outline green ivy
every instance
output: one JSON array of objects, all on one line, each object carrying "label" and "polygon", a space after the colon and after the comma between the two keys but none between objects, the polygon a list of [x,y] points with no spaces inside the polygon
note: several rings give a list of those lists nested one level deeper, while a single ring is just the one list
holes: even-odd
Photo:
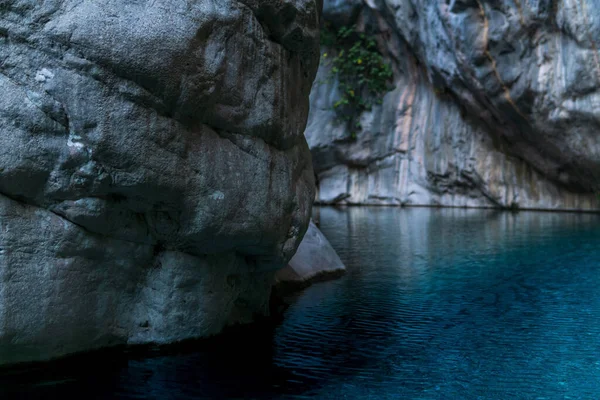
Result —
[{"label": "green ivy", "polygon": [[356,131],[361,129],[360,122],[356,121],[362,112],[371,110],[373,104],[381,104],[383,95],[391,89],[389,82],[393,76],[393,72],[389,64],[385,63],[383,57],[379,51],[375,40],[364,33],[357,31],[355,26],[342,27],[336,32],[332,31],[330,27],[326,25],[321,34],[321,45],[337,53],[331,57],[328,53],[322,53],[322,61],[331,63],[331,70],[329,78],[338,77],[340,98],[333,105],[339,118],[348,123],[352,138],[356,138]]}]

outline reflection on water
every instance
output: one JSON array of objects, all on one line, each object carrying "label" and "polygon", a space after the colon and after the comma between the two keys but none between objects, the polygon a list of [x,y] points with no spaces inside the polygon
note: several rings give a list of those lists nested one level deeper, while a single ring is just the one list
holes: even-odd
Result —
[{"label": "reflection on water", "polygon": [[76,394],[82,398],[141,398],[174,399],[222,398],[423,399],[600,399],[600,217],[593,215],[537,213],[501,213],[483,210],[364,208],[339,209],[318,209],[321,228],[348,267],[348,274],[339,280],[318,284],[295,296],[280,326],[258,326],[191,352],[150,357],[89,358],[28,373],[0,376],[0,398],[26,392],[27,398],[52,398]]}]

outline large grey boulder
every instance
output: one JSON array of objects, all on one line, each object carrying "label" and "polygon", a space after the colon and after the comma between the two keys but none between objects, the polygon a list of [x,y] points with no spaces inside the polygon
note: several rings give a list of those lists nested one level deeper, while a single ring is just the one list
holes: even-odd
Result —
[{"label": "large grey boulder", "polygon": [[321,280],[337,277],[345,273],[346,269],[343,263],[336,252],[323,234],[312,221],[296,253],[289,262],[287,266],[275,273],[275,284],[280,293],[302,288],[308,286],[312,283]]},{"label": "large grey boulder", "polygon": [[[586,0],[578,2],[462,0],[381,0],[345,1],[346,9],[340,6],[340,1],[328,0],[325,4],[325,20],[335,25],[356,23],[358,28],[373,34],[383,55],[393,68],[395,89],[385,95],[382,105],[360,115],[362,130],[353,141],[346,126],[336,121],[332,105],[337,100],[338,81],[327,81],[329,65],[323,62],[311,96],[311,112],[306,133],[319,181],[318,201],[325,203],[431,205],[590,210],[598,210],[597,194],[600,189],[600,70],[597,41],[600,36],[600,4]],[[336,49],[322,49],[330,54]]]},{"label": "large grey boulder", "polygon": [[310,156],[303,134],[308,113],[308,96],[318,63],[319,0],[201,0],[192,2],[180,0],[139,1],[9,0],[0,3],[0,254],[0,364],[48,359],[66,354],[117,344],[163,343],[215,334],[230,324],[247,322],[267,312],[272,272],[288,263],[308,227],[315,186]]}]

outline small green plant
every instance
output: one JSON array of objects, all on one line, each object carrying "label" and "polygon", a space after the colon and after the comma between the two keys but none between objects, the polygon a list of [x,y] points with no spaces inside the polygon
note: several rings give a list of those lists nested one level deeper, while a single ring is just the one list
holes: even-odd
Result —
[{"label": "small green plant", "polygon": [[332,57],[326,52],[322,54],[322,60],[331,62],[330,78],[338,77],[340,98],[333,105],[339,118],[348,123],[352,138],[356,139],[356,131],[361,129],[360,122],[356,120],[362,112],[371,110],[373,104],[381,104],[383,95],[391,89],[389,82],[393,76],[393,72],[389,64],[385,63],[384,59],[377,47],[376,41],[364,33],[357,31],[355,26],[342,27],[336,32],[332,31],[330,27],[326,24],[321,34],[321,42],[322,46],[336,52]]}]

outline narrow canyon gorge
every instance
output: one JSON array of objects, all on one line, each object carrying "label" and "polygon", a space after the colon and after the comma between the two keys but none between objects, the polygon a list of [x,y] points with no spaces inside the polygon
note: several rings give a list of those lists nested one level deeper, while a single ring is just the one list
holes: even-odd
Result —
[{"label": "narrow canyon gorge", "polygon": [[[148,1],[4,0],[0,2],[0,332],[0,365],[42,361],[107,347],[172,343],[217,335],[233,325],[250,323],[270,315],[272,286],[306,287],[312,280],[341,275],[345,265],[312,219],[313,204],[453,207],[596,212],[600,207],[600,0],[160,0]],[[358,225],[394,218],[374,211],[351,214],[345,227],[342,215],[330,208],[327,221],[368,254],[368,233],[357,239]],[[425,215],[399,218],[416,224],[454,223],[458,218]],[[359,289],[350,299],[370,298]]]}]

